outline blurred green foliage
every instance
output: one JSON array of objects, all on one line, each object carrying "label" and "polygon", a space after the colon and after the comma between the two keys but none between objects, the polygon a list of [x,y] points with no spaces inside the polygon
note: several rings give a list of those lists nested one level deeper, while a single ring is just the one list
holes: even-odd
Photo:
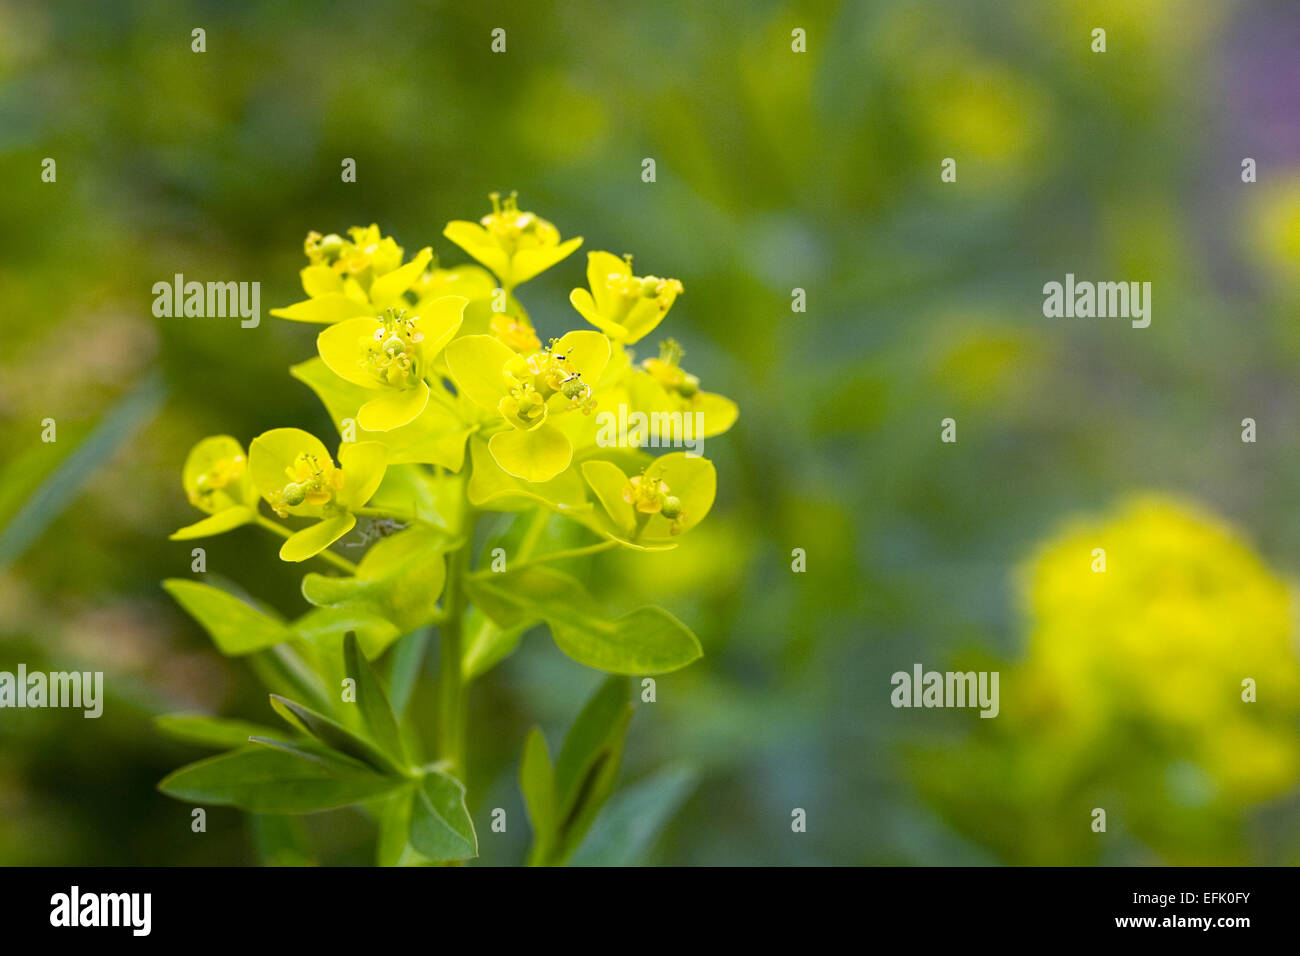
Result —
[{"label": "blurred green foliage", "polygon": [[[286,369],[311,353],[315,330],[267,319],[249,331],[228,320],[153,319],[151,284],[173,276],[262,282],[262,310],[295,301],[303,235],[375,222],[412,250],[429,241],[450,264],[463,259],[439,234],[446,220],[481,216],[490,189],[518,189],[525,204],[595,249],[635,252],[639,268],[683,279],[673,330],[706,385],[739,401],[739,424],[709,450],[721,476],[714,514],[676,553],[615,558],[627,608],[653,600],[691,621],[706,647],[703,662],[665,678],[631,725],[625,779],[666,763],[695,769],[647,779],[628,801],[659,793],[682,807],[649,858],[676,863],[846,863],[1095,862],[1086,807],[1040,825],[1034,780],[1014,771],[966,788],[974,712],[892,710],[887,679],[898,668],[1024,659],[1031,630],[1016,601],[1013,571],[1068,514],[1101,510],[1134,488],[1177,492],[1232,520],[1278,574],[1295,573],[1300,537],[1296,305],[1300,304],[1300,113],[1292,58],[1300,14],[1291,4],[1186,0],[1017,2],[421,3],[139,3],[0,3],[0,470],[6,488],[35,480],[156,372],[167,400],[95,468],[0,580],[0,666],[104,669],[109,698],[98,722],[68,711],[0,712],[0,863],[227,863],[300,858],[271,822],[247,830],[235,811],[212,810],[206,836],[190,834],[188,810],[153,790],[166,771],[202,753],[156,735],[151,714],[189,709],[266,723],[270,713],[250,674],[214,653],[157,582],[188,573],[190,544],[165,537],[193,517],[178,480],[186,450],[205,433],[251,436],[285,422],[330,435],[323,409]],[[509,832],[483,840],[483,863],[518,862],[528,837],[514,772],[532,719],[556,735],[598,681],[540,639],[473,688],[471,812],[508,809]],[[1113,824],[1104,859],[1122,862],[1298,861],[1300,808],[1294,785],[1258,806],[1244,797],[1214,806],[1252,823],[1225,846],[1169,838],[1197,830],[1197,808],[1154,796],[1141,809],[1172,821],[1157,834]],[[1043,319],[1040,288],[1064,275],[1153,282],[1153,325]],[[207,541],[208,567],[289,616],[302,612],[298,576],[253,529]],[[345,812],[302,820],[321,861],[366,862],[370,824]],[[539,278],[526,305],[543,335],[572,326],[566,293],[583,279],[576,260]],[[1139,767],[1160,751],[1116,725],[1115,760]],[[636,841],[636,803],[612,809],[596,826]],[[1005,752],[1043,754],[1048,743],[1026,728]],[[58,420],[59,445],[37,449],[43,418]],[[1260,183],[1240,182],[1241,157],[1259,161]],[[1089,52],[1092,27],[1108,28],[1108,53]],[[939,421],[957,419],[959,443],[939,443]],[[490,30],[507,28],[508,53],[489,53]],[[1239,441],[1244,416],[1259,420],[1258,444]],[[791,808],[808,810],[808,833],[790,833]],[[940,184],[939,163],[957,157],[958,182]],[[410,706],[433,721],[437,703],[417,693]],[[340,182],[341,158],[357,159],[358,182]],[[42,158],[57,159],[57,184],[39,181]],[[641,158],[657,159],[657,183],[640,182]],[[790,52],[792,28],[807,30],[808,53]],[[190,30],[207,29],[207,53],[191,53]],[[807,573],[790,573],[794,547],[808,550]],[[793,288],[807,290],[808,311],[790,311]]]}]

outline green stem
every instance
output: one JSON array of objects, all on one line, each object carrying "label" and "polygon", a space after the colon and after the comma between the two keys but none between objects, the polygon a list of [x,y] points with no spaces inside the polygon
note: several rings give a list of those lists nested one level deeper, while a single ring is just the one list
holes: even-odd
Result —
[{"label": "green stem", "polygon": [[[314,556],[324,560],[347,573],[355,575],[358,566],[328,549],[319,552]],[[287,539],[295,533],[262,515],[258,515],[257,525],[283,538]]]},{"label": "green stem", "polygon": [[534,551],[538,542],[550,519],[550,512],[544,508],[538,508],[522,539],[517,557],[521,561],[528,558]]},{"label": "green stem", "polygon": [[472,548],[475,517],[470,511],[466,519],[462,546],[447,555],[448,563],[441,634],[438,754],[440,759],[447,762],[453,774],[463,781],[465,768],[465,750],[468,700],[463,672],[463,642],[466,605],[465,580],[468,574]]}]

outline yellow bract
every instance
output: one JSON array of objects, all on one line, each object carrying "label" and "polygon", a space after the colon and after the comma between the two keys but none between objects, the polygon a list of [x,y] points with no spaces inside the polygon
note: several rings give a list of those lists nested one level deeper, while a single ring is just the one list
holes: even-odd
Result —
[{"label": "yellow bract", "polygon": [[588,411],[593,407],[591,382],[598,380],[610,356],[609,341],[596,332],[574,331],[553,342],[550,347],[523,356],[490,335],[468,335],[452,341],[445,350],[448,367],[460,391],[481,408],[496,413],[507,427],[490,436],[488,448],[498,465],[509,474],[530,482],[547,482],[569,466],[574,447],[566,434],[547,420],[549,415],[577,410]]},{"label": "yellow bract", "polygon": [[350,240],[334,234],[323,237],[313,232],[308,235],[305,248],[311,264],[300,272],[304,290],[310,298],[289,306],[271,310],[271,315],[291,320],[327,324],[357,317],[372,317],[389,308],[404,308],[411,304],[405,295],[424,275],[433,257],[431,248],[425,247],[409,262],[402,264],[402,249],[389,237],[382,237],[376,224],[369,227],[354,227],[349,230]]},{"label": "yellow bract", "polygon": [[628,477],[616,464],[605,461],[587,461],[581,467],[582,474],[602,505],[604,512],[589,523],[593,529],[605,536],[634,547],[650,548],[672,544],[674,538],[698,524],[711,509],[716,495],[716,472],[712,463],[706,459],[677,452],[658,457],[641,475]]},{"label": "yellow bract", "polygon": [[184,540],[222,533],[255,520],[257,498],[242,445],[231,436],[220,435],[206,438],[196,444],[187,457],[182,473],[182,482],[190,502],[210,517],[180,529],[171,536],[171,540]]},{"label": "yellow bract", "polygon": [[505,290],[509,291],[559,262],[578,248],[582,241],[580,236],[562,242],[558,231],[554,225],[532,213],[518,210],[516,197],[513,193],[502,202],[498,193],[490,195],[495,210],[477,223],[466,221],[452,221],[447,224],[443,234],[493,272]]},{"label": "yellow bract", "polygon": [[466,300],[458,296],[444,296],[429,303],[424,317],[391,308],[379,318],[354,318],[333,325],[318,335],[317,344],[322,360],[337,376],[363,388],[381,391],[380,395],[361,406],[357,418],[358,424],[367,431],[388,431],[410,423],[423,412],[429,400],[428,365],[460,328]]},{"label": "yellow bract", "polygon": [[607,252],[590,252],[587,273],[590,290],[577,288],[571,292],[570,302],[584,318],[618,343],[633,344],[653,330],[664,318],[677,297],[684,291],[681,281],[652,276],[638,277],[633,275],[630,257],[622,259]]},{"label": "yellow bract", "polygon": [[295,428],[279,428],[263,433],[250,445],[249,466],[255,489],[280,517],[292,515],[321,518],[318,523],[296,533],[286,541],[279,554],[285,561],[302,561],[318,553],[348,532],[357,522],[351,510],[363,506],[377,490],[386,470],[387,451],[379,442],[344,443],[340,448],[337,467],[322,443],[309,433]]}]

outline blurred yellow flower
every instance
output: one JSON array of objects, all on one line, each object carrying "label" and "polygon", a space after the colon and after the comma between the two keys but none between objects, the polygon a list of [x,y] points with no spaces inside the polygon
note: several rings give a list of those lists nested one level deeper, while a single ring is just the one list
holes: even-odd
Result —
[{"label": "blurred yellow flower", "polygon": [[1026,658],[1001,669],[1002,712],[998,719],[979,723],[961,745],[914,747],[909,762],[919,788],[958,828],[1013,863],[1087,863],[1114,851],[1089,829],[1094,807],[1108,811],[1111,829],[1121,829],[1166,862],[1212,864],[1241,862],[1242,829],[1248,810],[1291,791],[1300,776],[1300,671],[1290,588],[1226,523],[1192,504],[1164,496],[1146,495],[1129,500],[1108,515],[1075,519],[1045,543],[1021,570],[1020,584],[1030,624]]},{"label": "blurred yellow flower", "polygon": [[[1032,625],[1025,669],[1040,681],[1040,693],[1049,696],[1054,717],[1098,733],[1114,722],[1176,740],[1175,750],[1199,763],[1229,800],[1256,802],[1291,787],[1300,771],[1300,742],[1293,722],[1300,713],[1300,665],[1294,644],[1293,606],[1288,588],[1226,524],[1193,506],[1161,497],[1136,498],[1107,519],[1076,521],[1048,543],[1024,570],[1024,589]],[[1254,704],[1242,701],[1242,680],[1255,679],[1260,697]],[[1105,549],[1106,571],[1092,571],[1094,548]]]},{"label": "blurred yellow flower", "polygon": [[1253,248],[1264,266],[1278,277],[1294,279],[1300,269],[1300,170],[1281,180],[1270,184],[1263,183],[1249,188],[1260,190],[1251,210],[1251,222],[1249,232],[1253,241]]}]

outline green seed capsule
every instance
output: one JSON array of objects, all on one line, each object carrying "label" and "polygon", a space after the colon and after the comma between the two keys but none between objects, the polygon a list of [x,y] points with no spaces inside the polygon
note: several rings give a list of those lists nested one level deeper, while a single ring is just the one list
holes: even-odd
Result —
[{"label": "green seed capsule", "polygon": [[344,248],[344,241],[338,234],[330,234],[321,239],[319,245],[319,252],[326,261],[332,262],[338,259],[342,253]]},{"label": "green seed capsule", "polygon": [[291,483],[285,487],[282,493],[282,498],[285,504],[292,507],[302,504],[306,497],[308,489],[306,484]]}]

